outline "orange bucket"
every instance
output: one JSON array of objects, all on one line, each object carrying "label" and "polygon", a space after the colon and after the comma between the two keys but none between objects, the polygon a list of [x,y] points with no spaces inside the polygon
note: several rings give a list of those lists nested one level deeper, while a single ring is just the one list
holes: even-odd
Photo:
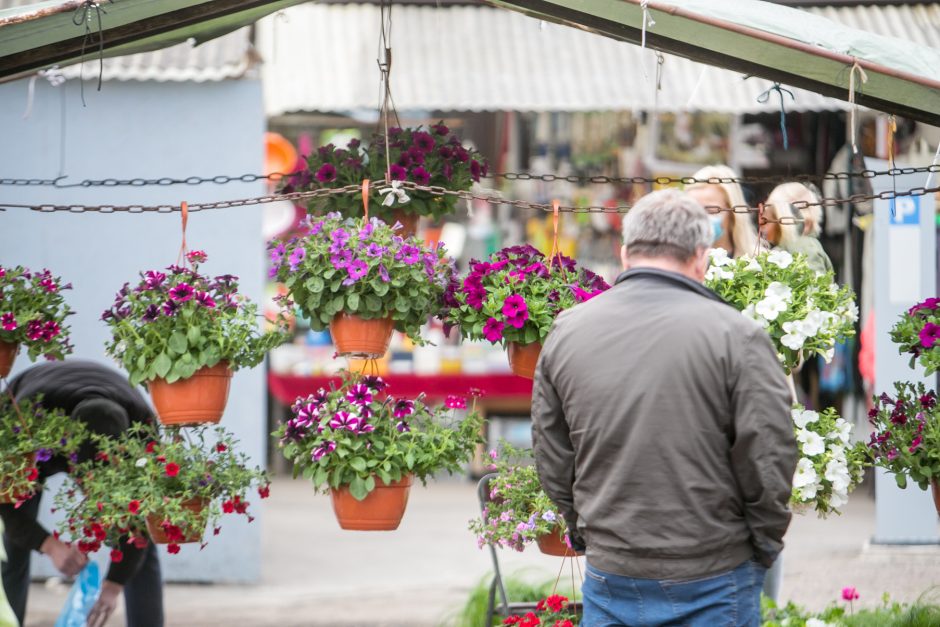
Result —
[{"label": "orange bucket", "polygon": [[[153,514],[148,514],[145,519],[147,529],[151,539],[156,544],[169,544],[170,540],[165,530],[162,525],[163,520],[160,516]],[[181,529],[185,537],[183,540],[178,540],[177,543],[193,543],[201,541],[205,531],[205,516],[204,520],[198,528],[191,528]],[[197,498],[192,498],[182,503],[182,507],[191,512],[199,514],[205,510],[208,504],[207,499]]]},{"label": "orange bucket", "polygon": [[575,551],[569,547],[560,535],[557,530],[537,537],[537,544],[541,552],[547,555],[563,557],[572,557],[576,555]]},{"label": "orange bucket", "polygon": [[378,358],[384,355],[388,349],[394,324],[391,318],[383,318],[366,320],[356,315],[344,313],[336,314],[330,325],[330,332],[339,355],[360,359],[371,359]]},{"label": "orange bucket", "polygon": [[17,343],[11,343],[0,341],[0,378],[4,378],[9,374],[17,354],[19,346]]},{"label": "orange bucket", "polygon": [[387,486],[379,482],[374,489],[361,501],[356,500],[349,491],[348,486],[342,486],[337,489],[331,489],[331,496],[334,512],[341,528],[346,530],[367,531],[390,531],[398,528],[405,511],[412,482],[412,475],[404,475],[400,481],[394,481]]},{"label": "orange bucket", "polygon": [[214,366],[201,368],[190,378],[168,383],[163,379],[156,379],[150,382],[150,393],[160,421],[163,425],[191,425],[207,423],[218,423],[221,419],[227,402],[232,374],[227,362],[220,362]]},{"label": "orange bucket", "polygon": [[541,343],[536,342],[531,344],[522,345],[515,342],[510,342],[508,348],[508,358],[511,370],[515,375],[530,379],[534,379],[534,375],[538,359],[541,349]]}]

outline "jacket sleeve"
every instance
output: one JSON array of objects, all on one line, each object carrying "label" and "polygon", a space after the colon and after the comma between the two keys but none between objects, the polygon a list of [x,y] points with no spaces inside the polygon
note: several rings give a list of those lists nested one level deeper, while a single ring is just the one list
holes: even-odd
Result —
[{"label": "jacket sleeve", "polygon": [[731,463],[743,500],[745,518],[749,527],[756,560],[769,567],[783,547],[783,538],[791,518],[789,502],[798,453],[790,412],[792,401],[790,390],[773,346],[765,331],[756,326],[740,347],[732,377],[731,397],[734,423],[734,438],[731,449]]},{"label": "jacket sleeve", "polygon": [[533,449],[540,482],[545,492],[555,504],[566,521],[573,542],[580,542],[580,538],[576,538],[578,516],[574,508],[573,487],[575,472],[575,457],[568,426],[560,399],[551,379],[551,365],[552,335],[549,335],[538,361],[534,378],[531,410]]},{"label": "jacket sleeve", "polygon": [[146,547],[143,549],[137,549],[126,537],[121,540],[118,548],[122,551],[123,557],[120,562],[111,562],[106,579],[112,582],[123,586],[137,573],[146,557],[147,553]]},{"label": "jacket sleeve", "polygon": [[[50,534],[36,519],[27,512],[25,507],[17,508],[12,504],[1,504],[0,512],[5,528],[5,534],[14,545],[31,550],[39,551],[43,543]],[[41,498],[41,493],[31,497],[34,498]]]}]

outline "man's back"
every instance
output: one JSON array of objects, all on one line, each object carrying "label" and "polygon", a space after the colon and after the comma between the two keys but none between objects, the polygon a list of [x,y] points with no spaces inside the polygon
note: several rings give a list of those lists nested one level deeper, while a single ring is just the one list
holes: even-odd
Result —
[{"label": "man's back", "polygon": [[[787,385],[766,332],[693,281],[673,273],[649,269],[629,272],[610,291],[561,315],[549,336],[539,364],[540,374],[533,400],[533,415],[553,412],[551,406],[557,402],[567,427],[574,456],[573,507],[580,519],[579,528],[588,546],[588,561],[600,570],[632,577],[656,579],[688,578],[729,570],[760,553],[775,554],[789,518],[786,508],[790,479],[780,473],[793,453]],[[549,494],[566,489],[549,456],[539,456],[540,475]],[[743,447],[756,437],[762,440],[763,464],[750,457]],[[535,424],[535,438],[554,438],[551,424]],[[752,505],[761,520],[755,537],[747,511]],[[773,528],[766,539],[760,534],[763,524]]]}]

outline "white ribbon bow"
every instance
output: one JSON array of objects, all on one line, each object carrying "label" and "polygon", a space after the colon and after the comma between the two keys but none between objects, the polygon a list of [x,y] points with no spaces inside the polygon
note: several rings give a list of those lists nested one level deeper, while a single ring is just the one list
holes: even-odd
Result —
[{"label": "white ribbon bow", "polygon": [[391,182],[391,186],[379,190],[379,194],[386,195],[381,205],[390,207],[396,203],[401,204],[407,203],[410,199],[406,192],[402,187],[402,181],[396,180]]}]

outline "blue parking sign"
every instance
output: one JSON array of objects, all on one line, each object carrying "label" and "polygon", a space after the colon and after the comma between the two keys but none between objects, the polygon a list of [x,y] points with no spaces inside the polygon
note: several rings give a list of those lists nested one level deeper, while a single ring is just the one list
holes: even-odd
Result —
[{"label": "blue parking sign", "polygon": [[890,208],[891,212],[890,221],[890,225],[908,225],[919,226],[920,220],[920,196],[903,196],[890,200]]}]

